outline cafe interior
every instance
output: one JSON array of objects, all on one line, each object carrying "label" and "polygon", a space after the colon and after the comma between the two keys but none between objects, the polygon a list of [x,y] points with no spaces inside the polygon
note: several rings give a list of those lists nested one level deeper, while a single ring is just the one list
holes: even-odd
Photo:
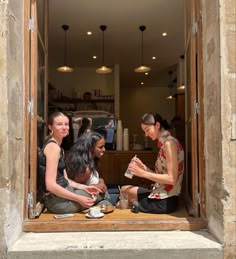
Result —
[{"label": "cafe interior", "polygon": [[[185,105],[186,101],[185,88],[185,73],[186,69],[184,39],[184,1],[180,0],[138,0],[132,1],[123,0],[117,1],[103,0],[99,1],[95,0],[49,0],[48,12],[48,104],[47,109],[48,115],[53,112],[59,110],[68,115],[71,119],[72,124],[70,137],[71,145],[76,141],[81,118],[86,117],[92,120],[93,127],[104,126],[112,119],[114,127],[114,134],[112,140],[100,162],[100,169],[99,173],[110,189],[110,193],[115,203],[118,196],[120,186],[127,184],[140,185],[146,186],[151,183],[136,178],[128,179],[124,174],[131,159],[136,155],[150,168],[154,167],[158,149],[155,143],[146,137],[142,131],[140,125],[141,116],[148,112],[157,112],[169,123],[171,132],[180,140],[185,148]],[[56,227],[57,231],[75,229],[79,230],[88,227],[95,229],[107,229],[112,226],[117,229],[133,229],[137,227],[141,229],[152,229],[151,221],[155,222],[155,228],[160,229],[167,227],[156,222],[161,218],[150,218],[146,215],[141,217],[139,223],[134,223],[133,217],[123,211],[115,215],[122,224],[113,222],[112,213],[108,218],[107,222],[102,225],[93,226],[89,224],[83,227],[74,223],[70,226],[66,225]],[[183,222],[174,227],[176,215],[166,217],[172,222],[170,229],[193,229],[201,225],[184,222],[189,215],[183,206],[177,217],[183,217]],[[45,7],[38,5],[38,22],[40,31],[40,19],[45,11]],[[37,226],[32,224],[27,228],[37,230]],[[40,215],[46,220],[50,216]],[[84,215],[77,215],[81,221]]]}]

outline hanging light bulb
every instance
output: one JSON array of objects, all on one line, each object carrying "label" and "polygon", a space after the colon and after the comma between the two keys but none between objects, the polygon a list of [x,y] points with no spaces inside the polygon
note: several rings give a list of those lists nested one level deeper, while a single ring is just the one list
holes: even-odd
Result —
[{"label": "hanging light bulb", "polygon": [[172,81],[172,77],[171,74],[172,76],[172,71],[167,72],[169,73],[170,77],[170,82],[168,86],[169,90],[169,95],[165,98],[169,100],[175,99],[174,98],[172,92],[173,85]]},{"label": "hanging light bulb", "polygon": [[143,25],[139,27],[139,29],[142,33],[142,41],[141,56],[141,66],[138,67],[134,69],[135,72],[144,73],[149,71],[152,69],[149,67],[144,65],[143,62],[144,64],[143,59],[143,33],[146,28],[146,26],[143,26]]},{"label": "hanging light bulb", "polygon": [[185,90],[185,77],[184,64],[185,66],[184,61],[185,63],[184,59],[184,55],[182,55],[180,56],[179,67],[179,85],[177,89],[178,90]]},{"label": "hanging light bulb", "polygon": [[73,72],[74,70],[74,69],[68,66],[67,67],[66,60],[66,32],[69,28],[69,26],[67,25],[62,25],[62,28],[65,32],[65,37],[64,52],[64,65],[60,67],[57,68],[57,71],[62,72]]},{"label": "hanging light bulb", "polygon": [[100,74],[104,74],[111,73],[112,71],[112,69],[108,67],[105,66],[104,61],[105,50],[104,49],[104,32],[107,28],[107,26],[105,25],[101,25],[100,28],[102,32],[102,37],[103,35],[102,40],[103,38],[102,43],[102,66],[100,68],[96,69],[96,73]]}]

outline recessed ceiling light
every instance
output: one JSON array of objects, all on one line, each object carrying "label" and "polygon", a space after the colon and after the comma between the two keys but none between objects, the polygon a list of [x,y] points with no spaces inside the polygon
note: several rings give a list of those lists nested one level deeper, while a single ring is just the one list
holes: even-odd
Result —
[{"label": "recessed ceiling light", "polygon": [[93,32],[89,31],[88,30],[87,35],[92,35],[92,33]]},{"label": "recessed ceiling light", "polygon": [[163,31],[162,36],[166,37],[164,36],[167,36],[167,34],[168,33],[164,32]]},{"label": "recessed ceiling light", "polygon": [[154,60],[157,58],[154,56],[151,58]]},{"label": "recessed ceiling light", "polygon": [[93,59],[96,59],[97,57],[98,56],[93,56]]},{"label": "recessed ceiling light", "polygon": [[141,85],[145,84],[143,83],[145,82],[141,82]]},{"label": "recessed ceiling light", "polygon": [[148,75],[150,73],[146,72],[145,75]]}]

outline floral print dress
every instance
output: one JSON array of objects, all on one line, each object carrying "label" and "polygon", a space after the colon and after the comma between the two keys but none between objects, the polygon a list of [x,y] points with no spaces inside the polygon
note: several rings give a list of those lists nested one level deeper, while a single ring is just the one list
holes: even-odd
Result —
[{"label": "floral print dress", "polygon": [[155,173],[160,174],[167,174],[167,169],[166,156],[165,152],[164,145],[167,140],[170,140],[175,142],[177,146],[178,158],[178,172],[179,176],[177,182],[174,186],[172,185],[167,184],[155,183],[151,192],[149,196],[149,198],[154,199],[162,199],[167,198],[172,196],[176,196],[180,194],[184,170],[184,152],[182,146],[178,140],[171,135],[169,131],[164,131],[157,144],[160,149],[157,158],[155,165]]}]

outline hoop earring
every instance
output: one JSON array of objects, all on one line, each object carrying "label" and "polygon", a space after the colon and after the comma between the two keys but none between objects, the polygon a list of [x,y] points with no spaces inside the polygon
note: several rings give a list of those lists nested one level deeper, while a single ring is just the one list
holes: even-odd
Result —
[{"label": "hoop earring", "polygon": [[49,135],[52,136],[53,135],[53,131],[52,129]]}]

